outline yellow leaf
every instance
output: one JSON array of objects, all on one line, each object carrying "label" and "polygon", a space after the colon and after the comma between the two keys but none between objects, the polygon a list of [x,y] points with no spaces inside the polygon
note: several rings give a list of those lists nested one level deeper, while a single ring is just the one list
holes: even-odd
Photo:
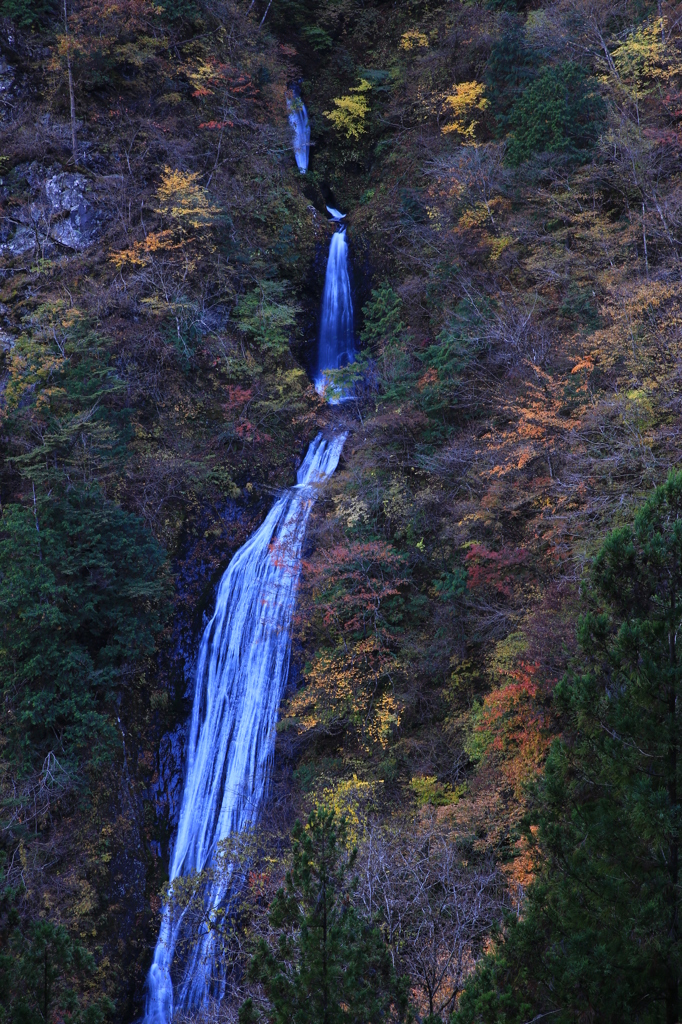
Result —
[{"label": "yellow leaf", "polygon": [[198,184],[199,172],[183,172],[166,166],[163,171],[162,180],[157,192],[159,204],[158,212],[181,223],[196,228],[213,225],[220,213],[220,208],[212,204],[205,188]]},{"label": "yellow leaf", "polygon": [[429,44],[427,36],[417,30],[409,30],[402,35],[400,42],[400,49],[408,52],[416,48],[428,48]]},{"label": "yellow leaf", "polygon": [[453,93],[445,97],[445,105],[450,108],[454,119],[442,128],[442,132],[446,134],[455,132],[469,141],[473,141],[475,129],[479,122],[471,116],[477,111],[483,112],[489,105],[489,101],[484,97],[485,85],[474,81],[457,84]]},{"label": "yellow leaf", "polygon": [[347,139],[357,139],[367,132],[366,119],[370,109],[366,95],[372,88],[371,83],[365,79],[361,79],[360,84],[350,90],[350,94],[334,99],[335,110],[322,112],[332,122],[337,130],[344,134]]}]

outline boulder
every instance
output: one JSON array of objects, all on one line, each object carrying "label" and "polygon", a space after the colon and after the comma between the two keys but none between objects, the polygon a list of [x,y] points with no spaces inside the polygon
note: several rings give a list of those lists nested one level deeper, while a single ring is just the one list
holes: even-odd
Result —
[{"label": "boulder", "polygon": [[33,251],[39,244],[44,254],[56,243],[73,250],[82,250],[93,242],[105,217],[105,211],[95,205],[89,180],[84,175],[60,171],[54,165],[45,171],[36,161],[13,169],[6,182],[10,193],[17,188],[13,183],[25,182],[35,197],[14,212],[14,232],[11,238],[0,230],[0,254],[20,256]]},{"label": "boulder", "polygon": [[74,249],[82,249],[93,239],[104,215],[89,200],[87,194],[88,182],[86,178],[77,174],[61,173],[53,176],[45,182],[44,191],[51,208],[51,222],[55,217],[57,221],[50,224],[49,236],[62,245]]}]

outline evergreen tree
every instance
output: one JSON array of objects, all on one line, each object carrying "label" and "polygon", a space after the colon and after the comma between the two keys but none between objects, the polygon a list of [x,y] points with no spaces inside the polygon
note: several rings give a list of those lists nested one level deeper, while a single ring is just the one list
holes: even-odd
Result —
[{"label": "evergreen tree", "polygon": [[518,17],[507,14],[502,18],[502,33],[492,47],[487,63],[485,76],[486,94],[491,104],[499,135],[503,135],[508,124],[510,110],[523,91],[532,81],[536,73],[540,54],[531,50],[527,45],[522,23]]},{"label": "evergreen tree", "polygon": [[64,927],[46,919],[32,921],[25,933],[16,927],[9,944],[9,951],[0,956],[0,1021],[15,1024],[36,1024],[56,1020],[77,1024],[101,1024],[113,1007],[107,997],[101,997],[84,1006],[77,993],[77,982],[94,971],[94,960],[79,942],[74,941]]},{"label": "evergreen tree", "polygon": [[22,29],[30,29],[47,22],[56,9],[56,5],[47,0],[0,0],[0,15],[9,19],[17,26]]},{"label": "evergreen tree", "polygon": [[558,687],[555,698],[565,719],[565,731],[549,756],[537,814],[540,869],[521,921],[513,921],[468,986],[455,1021],[522,1022],[550,1012],[556,1024],[577,1020],[580,1013],[602,1022],[678,1022],[680,1013],[679,984],[682,965],[679,874],[682,670],[677,645],[682,607],[682,473],[675,473],[648,498],[631,527],[616,529],[606,540],[595,561],[587,597],[590,607],[579,624],[579,638],[585,660]]},{"label": "evergreen tree", "polygon": [[514,105],[509,116],[509,124],[513,130],[507,146],[507,162],[512,166],[517,166],[538,152],[561,153],[573,159],[585,159],[597,138],[599,122],[604,118],[605,107],[600,95],[579,66],[570,61],[560,65],[544,68],[532,84],[528,86]]},{"label": "evergreen tree", "polygon": [[[268,1002],[266,1016],[272,1024],[373,1024],[385,1020],[392,1006],[402,1015],[405,1003],[404,983],[396,978],[387,947],[379,929],[374,923],[360,917],[350,902],[348,883],[355,856],[346,854],[347,829],[344,820],[337,822],[333,811],[318,809],[311,814],[305,828],[298,822],[293,830],[293,865],[287,875],[285,888],[278,891],[270,910],[270,922],[277,934],[277,944],[272,948],[262,938],[250,966],[250,979],[262,983]],[[240,1024],[247,1024],[259,1015],[249,999],[240,1010]]]},{"label": "evergreen tree", "polygon": [[3,732],[16,746],[42,756],[55,747],[68,757],[86,753],[95,760],[102,755],[116,733],[112,723],[115,698],[137,668],[139,672],[156,649],[156,641],[166,617],[169,592],[164,552],[138,518],[109,501],[95,487],[37,498],[31,505],[7,504],[0,517],[0,688],[6,717]]}]

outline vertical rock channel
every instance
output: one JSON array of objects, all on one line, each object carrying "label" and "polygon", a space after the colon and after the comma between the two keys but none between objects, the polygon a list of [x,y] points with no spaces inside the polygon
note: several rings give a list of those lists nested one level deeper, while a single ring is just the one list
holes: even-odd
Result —
[{"label": "vertical rock channel", "polygon": [[[197,663],[182,804],[169,873],[172,881],[210,867],[221,839],[244,830],[254,821],[264,794],[274,747],[276,717],[289,667],[291,623],[300,571],[300,557],[306,526],[319,486],[335,472],[346,436],[342,433],[329,440],[316,436],[297,475],[298,482],[277,500],[264,522],[235,555],[220,581],[214,614],[203,634]],[[203,1005],[211,995],[220,995],[220,974],[215,965],[214,933],[207,928],[198,938],[174,988],[172,967],[186,912],[165,906],[148,980],[144,1024],[169,1024],[175,1008],[191,1009]],[[203,898],[209,917],[225,906],[229,898],[229,866],[217,880],[208,880]]]},{"label": "vertical rock channel", "polygon": [[293,133],[293,146],[296,163],[301,174],[305,174],[308,168],[309,158],[310,136],[311,135],[308,117],[306,108],[299,94],[297,87],[293,87],[291,96],[287,96],[288,117]]},{"label": "vertical rock channel", "polygon": [[348,246],[345,229],[341,223],[345,215],[333,208],[326,207],[332,220],[340,225],[331,238],[326,270],[320,324],[317,370],[315,377],[315,387],[321,395],[330,382],[326,371],[338,369],[354,361],[355,351],[353,308],[348,265]]}]

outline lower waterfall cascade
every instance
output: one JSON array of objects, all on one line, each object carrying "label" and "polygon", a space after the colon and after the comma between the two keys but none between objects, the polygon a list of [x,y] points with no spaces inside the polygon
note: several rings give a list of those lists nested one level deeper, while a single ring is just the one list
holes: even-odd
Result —
[{"label": "lower waterfall cascade", "polygon": [[[343,432],[326,441],[320,434],[314,439],[297,474],[297,484],[280,495],[262,524],[234,555],[219,584],[214,614],[204,631],[197,660],[182,802],[169,871],[169,880],[204,870],[212,863],[220,840],[245,830],[254,821],[265,792],[274,748],[276,718],[289,668],[291,624],[301,566],[301,551],[307,524],[319,488],[336,470],[346,436]],[[220,977],[214,970],[214,931],[206,928],[195,943],[174,994],[171,970],[186,911],[173,911],[169,903],[165,906],[148,979],[144,1024],[169,1024],[175,1010],[202,1007],[211,995],[222,995]],[[209,917],[224,907],[229,897],[229,869],[221,879],[207,882],[204,898]]]}]

